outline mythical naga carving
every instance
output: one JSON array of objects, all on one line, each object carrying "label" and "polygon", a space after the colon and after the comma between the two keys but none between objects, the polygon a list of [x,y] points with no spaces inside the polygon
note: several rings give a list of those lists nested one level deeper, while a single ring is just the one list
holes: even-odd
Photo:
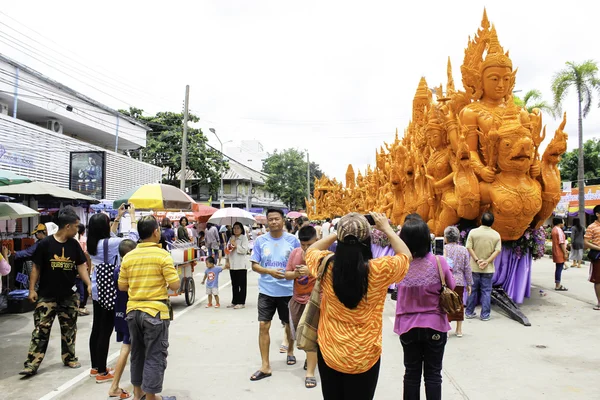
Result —
[{"label": "mythical naga carving", "polygon": [[563,130],[566,123],[566,115],[540,160],[539,148],[545,138],[541,112],[537,109],[530,113],[514,103],[512,95],[517,72],[508,54],[500,44],[495,27],[491,25],[484,10],[481,26],[467,45],[461,70],[464,92],[455,89],[450,60],[447,65],[448,80],[445,93],[441,85],[435,89],[435,101],[424,77],[420,79],[413,101],[412,118],[400,140],[397,129],[394,142],[381,147],[376,153],[376,165],[374,170],[369,166],[364,177],[359,173],[355,183],[353,169],[348,169],[346,188],[333,195],[330,181],[326,177],[315,185],[315,211],[313,217],[330,217],[341,212],[378,210],[386,213],[394,223],[401,224],[408,213],[417,212],[426,220],[434,233],[439,236],[448,225],[456,224],[460,219],[475,220],[487,209],[495,214],[494,228],[499,232],[504,240],[515,240],[521,237],[529,226],[538,228],[550,217],[560,198],[561,190],[558,162],[566,150],[567,135]]}]

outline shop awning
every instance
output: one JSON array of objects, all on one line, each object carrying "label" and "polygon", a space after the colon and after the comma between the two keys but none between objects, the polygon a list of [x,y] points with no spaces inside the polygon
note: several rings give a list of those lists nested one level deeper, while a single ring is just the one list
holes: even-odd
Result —
[{"label": "shop awning", "polygon": [[0,186],[0,194],[7,195],[26,195],[38,197],[50,197],[58,199],[70,200],[74,200],[91,203],[100,203],[97,199],[48,183],[40,182],[31,182],[29,183],[16,184],[7,186]]}]

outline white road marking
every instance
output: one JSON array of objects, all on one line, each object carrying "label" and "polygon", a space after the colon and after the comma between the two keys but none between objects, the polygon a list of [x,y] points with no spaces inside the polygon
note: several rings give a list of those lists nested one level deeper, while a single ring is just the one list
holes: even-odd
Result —
[{"label": "white road marking", "polygon": [[[39,400],[51,400],[56,398],[61,394],[65,392],[83,380],[89,377],[89,372],[86,368],[86,371],[76,376],[52,391],[39,398]],[[180,311],[175,313],[173,318],[175,320],[182,315],[186,313],[200,304],[205,301],[209,297],[206,295],[201,298],[196,300],[193,304]],[[117,359],[120,353],[120,350],[110,355],[107,359],[107,365],[116,359]],[[231,281],[229,281],[218,288],[221,290],[231,285]],[[204,271],[194,274],[195,277],[199,275],[204,274]]]}]

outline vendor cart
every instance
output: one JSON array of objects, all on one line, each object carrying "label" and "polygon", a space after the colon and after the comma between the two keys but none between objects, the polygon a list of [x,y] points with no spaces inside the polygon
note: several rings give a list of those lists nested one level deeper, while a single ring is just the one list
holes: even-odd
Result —
[{"label": "vendor cart", "polygon": [[199,260],[199,249],[194,243],[181,241],[177,241],[172,243],[169,243],[171,256],[172,256],[180,279],[180,288],[176,291],[169,290],[168,292],[169,296],[178,296],[184,294],[186,303],[188,306],[193,304],[195,300],[195,282],[193,277],[195,266]]}]

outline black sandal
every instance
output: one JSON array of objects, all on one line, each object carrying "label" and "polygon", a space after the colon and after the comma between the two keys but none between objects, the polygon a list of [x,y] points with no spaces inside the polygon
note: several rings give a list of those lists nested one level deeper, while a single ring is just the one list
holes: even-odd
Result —
[{"label": "black sandal", "polygon": [[569,290],[565,287],[561,285],[559,288],[555,288],[555,291],[567,291]]},{"label": "black sandal", "polygon": [[295,356],[291,355],[288,355],[287,358],[287,364],[288,366],[295,365],[297,361]]},{"label": "black sandal", "polygon": [[257,370],[250,378],[251,381],[256,381],[261,380],[265,378],[273,376],[272,375],[272,373],[265,373],[259,370]]},{"label": "black sandal", "polygon": [[305,387],[311,389],[309,388],[314,388],[317,386],[317,382],[316,377],[306,377],[305,380]]}]

